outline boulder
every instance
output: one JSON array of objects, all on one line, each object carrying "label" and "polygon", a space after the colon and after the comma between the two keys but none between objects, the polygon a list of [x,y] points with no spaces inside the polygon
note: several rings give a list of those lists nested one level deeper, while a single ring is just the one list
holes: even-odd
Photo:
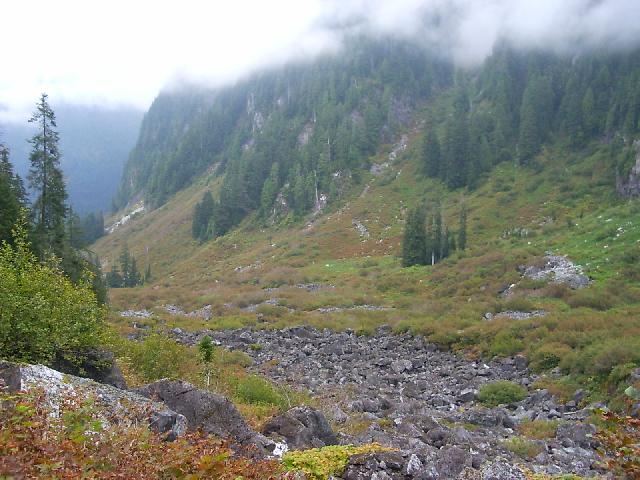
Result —
[{"label": "boulder", "polygon": [[11,391],[29,391],[39,389],[43,390],[48,405],[54,415],[59,415],[61,401],[70,396],[94,399],[98,416],[104,421],[109,421],[113,418],[117,419],[119,424],[136,424],[145,419],[150,422],[150,427],[156,432],[166,434],[166,440],[172,440],[184,434],[187,429],[187,421],[184,416],[168,408],[164,404],[152,401],[140,395],[88,379],[66,374],[42,365],[27,365],[0,361],[0,381]]},{"label": "boulder", "polygon": [[54,369],[66,374],[89,378],[99,383],[107,384],[125,390],[127,387],[126,382],[119,368],[116,363],[112,353],[104,350],[92,349],[87,351],[74,354],[74,361],[71,361],[61,356],[55,359],[52,365]]},{"label": "boulder", "polygon": [[225,397],[208,391],[202,390],[187,382],[163,379],[134,390],[139,394],[147,398],[160,401],[186,418],[190,430],[201,430],[205,433],[229,440],[236,446],[248,447],[255,446],[262,453],[273,450],[274,444],[250,428],[233,403]]},{"label": "boulder", "polygon": [[351,457],[341,477],[343,480],[387,480],[404,479],[406,470],[405,460],[399,453],[393,452],[380,452],[376,453],[359,454]]},{"label": "boulder", "polygon": [[471,467],[472,461],[470,453],[457,446],[446,446],[438,451],[436,463],[436,469],[441,478],[452,479],[456,478],[466,467]]},{"label": "boulder", "polygon": [[338,444],[338,440],[328,423],[324,415],[320,412],[312,408],[304,406],[294,408],[279,416],[275,417],[267,422],[263,429],[263,434],[268,436],[275,434],[284,438],[290,449],[300,449],[317,448],[329,445],[334,445]]},{"label": "boulder", "polygon": [[594,442],[593,436],[596,432],[596,428],[593,424],[571,423],[566,423],[558,426],[556,434],[556,438],[561,441],[568,438],[573,444],[583,448],[590,448]]},{"label": "boulder", "polygon": [[502,459],[498,459],[490,464],[487,464],[481,468],[481,480],[526,480],[526,477],[520,468],[514,465],[513,465]]}]

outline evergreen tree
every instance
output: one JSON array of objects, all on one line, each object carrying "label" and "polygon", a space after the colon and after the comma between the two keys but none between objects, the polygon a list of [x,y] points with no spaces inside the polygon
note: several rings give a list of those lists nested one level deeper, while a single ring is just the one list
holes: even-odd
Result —
[{"label": "evergreen tree", "polygon": [[21,208],[26,204],[26,197],[20,177],[14,174],[13,167],[9,159],[9,149],[4,144],[0,143],[0,242],[5,241],[11,243],[13,239],[12,232],[13,227],[20,217]]},{"label": "evergreen tree", "polygon": [[141,284],[141,277],[139,272],[137,268],[137,263],[135,257],[131,256],[130,266],[129,271],[125,279],[125,287],[134,287]]},{"label": "evergreen tree", "polygon": [[546,134],[550,126],[552,115],[552,100],[553,94],[550,82],[548,77],[534,76],[528,83],[524,92],[520,112],[520,126],[518,146],[518,155],[521,164],[528,164],[539,151],[542,144],[546,138]]},{"label": "evergreen tree", "polygon": [[207,190],[203,195],[201,201],[196,204],[194,211],[194,215],[192,223],[192,236],[200,241],[204,241],[210,238],[208,228],[215,211],[215,202],[210,191]]},{"label": "evergreen tree", "polygon": [[150,263],[147,263],[147,264],[144,275],[144,283],[147,284],[152,280],[152,276]]},{"label": "evergreen tree", "polygon": [[440,175],[442,158],[441,157],[441,153],[440,144],[435,131],[433,128],[429,128],[422,145],[421,158],[423,173],[428,177],[435,178]]},{"label": "evergreen tree", "polygon": [[596,110],[595,99],[593,90],[589,87],[585,93],[582,102],[582,115],[585,135],[589,137],[595,134],[597,130],[598,120],[596,116]]},{"label": "evergreen tree", "polygon": [[432,264],[440,261],[443,257],[443,248],[442,248],[444,240],[443,231],[443,224],[441,212],[439,207],[437,207],[434,213],[432,222],[433,228],[433,247],[431,258],[432,258]]},{"label": "evergreen tree", "polygon": [[207,387],[211,386],[210,385],[211,365],[213,361],[215,348],[213,342],[209,336],[205,335],[202,339],[198,345],[199,355],[200,353],[200,358],[204,366],[204,372],[206,380]]},{"label": "evergreen tree", "polygon": [[459,225],[458,238],[457,246],[459,250],[463,251],[466,249],[467,241],[467,213],[466,206],[463,202],[461,209],[459,221]]},{"label": "evergreen tree", "polygon": [[278,193],[279,183],[279,168],[278,163],[273,163],[269,177],[265,181],[262,188],[260,204],[260,212],[263,217],[268,216]]},{"label": "evergreen tree", "polygon": [[110,271],[106,275],[106,283],[109,288],[123,288],[123,281],[122,276],[119,271],[117,265],[113,264]]},{"label": "evergreen tree", "polygon": [[424,212],[421,207],[417,207],[410,210],[408,214],[405,226],[402,247],[402,265],[405,267],[416,265],[423,265],[427,264],[427,243]]},{"label": "evergreen tree", "polygon": [[32,146],[30,157],[31,166],[28,177],[31,187],[38,194],[33,206],[35,219],[35,232],[36,248],[42,252],[48,249],[61,256],[64,248],[65,234],[65,221],[67,214],[66,200],[67,196],[60,164],[60,155],[58,147],[59,137],[54,113],[49,104],[47,94],[42,94],[39,101],[36,105],[36,110],[28,122],[36,124],[38,130],[29,141]]},{"label": "evergreen tree", "polygon": [[441,174],[450,188],[460,188],[467,184],[470,155],[470,144],[468,120],[466,113],[460,112],[453,117],[446,125],[445,134],[444,169]]}]

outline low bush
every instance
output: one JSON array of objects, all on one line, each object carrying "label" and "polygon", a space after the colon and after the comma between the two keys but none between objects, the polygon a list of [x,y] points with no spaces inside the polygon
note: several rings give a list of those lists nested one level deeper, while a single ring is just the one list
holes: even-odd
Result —
[{"label": "low bush", "polygon": [[480,389],[477,397],[480,402],[486,406],[493,407],[503,404],[507,404],[517,402],[523,400],[527,395],[527,390],[522,386],[510,381],[497,381],[483,385]]},{"label": "low bush", "polygon": [[303,472],[309,480],[324,480],[333,476],[341,474],[347,464],[350,457],[354,455],[386,451],[392,451],[390,449],[374,443],[359,446],[347,445],[338,445],[300,451],[289,452],[284,455],[282,460],[284,465],[287,470],[295,472]]},{"label": "low bush", "polygon": [[567,303],[573,308],[578,308],[583,307],[603,311],[611,309],[616,303],[616,298],[610,293],[601,289],[596,289],[590,288],[576,291],[568,298]]},{"label": "low bush", "polygon": [[539,444],[537,442],[520,437],[513,437],[503,441],[503,447],[524,459],[529,459],[534,457],[543,451],[543,447]]},{"label": "low bush", "polygon": [[524,350],[524,342],[513,333],[509,331],[500,331],[494,338],[490,346],[489,351],[493,356],[512,356]]},{"label": "low bush", "polygon": [[518,428],[519,432],[526,438],[538,440],[542,440],[555,437],[559,421],[535,420],[533,421],[525,421],[520,424]]},{"label": "low bush", "polygon": [[184,377],[191,371],[196,369],[195,354],[186,347],[177,343],[168,337],[153,333],[140,342],[127,344],[128,350],[124,360],[135,374],[144,382],[150,382],[164,378],[173,378]]},{"label": "low bush", "polygon": [[75,478],[110,479],[121,478],[206,479],[234,480],[239,478],[249,480],[286,478],[281,465],[275,461],[249,459],[234,455],[226,445],[212,438],[190,433],[173,442],[168,442],[160,435],[150,431],[145,422],[129,424],[119,421],[103,422],[101,414],[89,402],[71,398],[61,403],[60,415],[51,415],[48,403],[43,396],[21,393],[10,395],[2,393],[0,397],[3,407],[0,411],[0,478],[33,478],[46,479]]},{"label": "low bush", "polygon": [[235,391],[235,395],[240,401],[251,404],[264,405],[273,405],[283,409],[288,408],[288,402],[284,395],[275,386],[265,379],[255,375],[248,375],[239,379]]},{"label": "low bush", "polygon": [[531,365],[532,369],[539,372],[551,369],[559,365],[563,359],[572,353],[572,349],[568,346],[562,343],[552,342],[541,346],[530,355]]}]

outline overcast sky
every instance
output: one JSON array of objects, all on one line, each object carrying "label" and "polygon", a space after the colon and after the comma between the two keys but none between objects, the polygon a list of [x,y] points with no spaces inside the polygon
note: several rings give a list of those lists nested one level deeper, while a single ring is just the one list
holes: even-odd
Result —
[{"label": "overcast sky", "polygon": [[5,0],[0,7],[0,121],[23,120],[41,92],[47,91],[53,103],[69,102],[83,104],[112,105],[123,104],[146,108],[163,87],[185,80],[217,85],[229,83],[256,69],[292,60],[309,59],[321,52],[332,51],[338,54],[345,26],[375,34],[397,34],[436,48],[464,67],[476,65],[489,55],[496,41],[504,39],[521,48],[547,48],[567,53],[590,48],[630,48],[640,46],[640,0],[207,0],[155,1],[139,0]]}]

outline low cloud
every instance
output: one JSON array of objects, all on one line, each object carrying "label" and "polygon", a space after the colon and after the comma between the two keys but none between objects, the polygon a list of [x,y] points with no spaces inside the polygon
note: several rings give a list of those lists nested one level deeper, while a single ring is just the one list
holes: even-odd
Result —
[{"label": "low cloud", "polygon": [[77,0],[23,0],[3,5],[3,27],[0,31],[2,74],[0,78],[0,120],[23,120],[42,91],[47,91],[54,102],[100,105],[131,105],[145,109],[161,88],[184,81],[194,81],[214,86],[229,84],[252,71],[294,60],[309,59],[320,53],[338,50],[346,33],[360,32],[375,35],[397,35],[432,48],[464,67],[477,65],[490,54],[496,42],[506,41],[519,48],[536,48],[571,54],[593,49],[613,50],[634,48],[640,46],[640,2],[636,0],[393,0],[247,0],[221,1],[187,0],[170,2],[114,0],[100,3]]}]

